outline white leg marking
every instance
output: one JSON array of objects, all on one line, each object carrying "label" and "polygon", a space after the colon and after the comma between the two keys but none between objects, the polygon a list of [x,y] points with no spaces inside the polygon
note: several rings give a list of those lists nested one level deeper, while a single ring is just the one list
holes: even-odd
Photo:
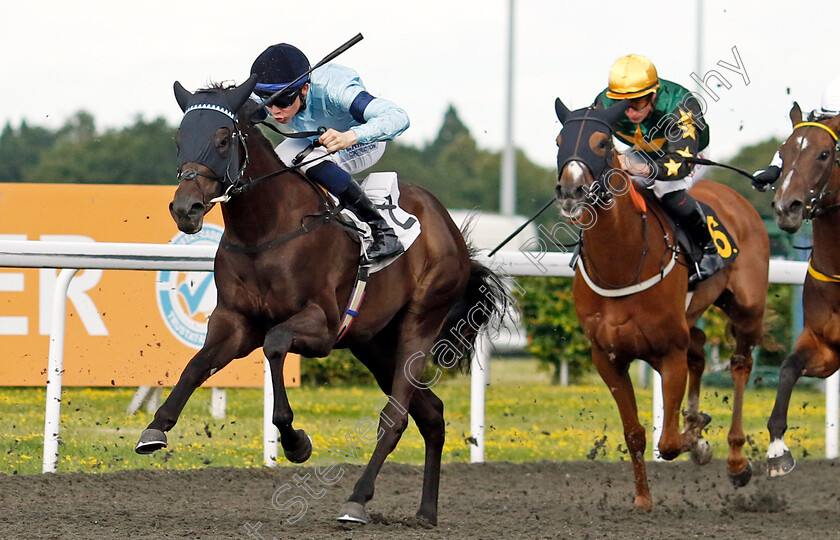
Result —
[{"label": "white leg marking", "polygon": [[767,458],[774,458],[782,456],[785,452],[789,450],[783,439],[774,439],[768,447]]}]

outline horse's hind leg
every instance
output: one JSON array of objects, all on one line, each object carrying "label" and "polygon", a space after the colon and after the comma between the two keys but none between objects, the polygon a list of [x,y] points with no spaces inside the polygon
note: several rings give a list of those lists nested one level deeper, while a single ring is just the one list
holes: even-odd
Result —
[{"label": "horse's hind leg", "polygon": [[687,356],[688,374],[688,385],[687,406],[684,415],[684,430],[682,438],[682,452],[691,451],[691,459],[698,464],[706,464],[711,460],[712,452],[710,445],[702,437],[702,431],[712,418],[708,415],[699,411],[699,397],[702,377],[705,367],[705,353],[703,347],[706,339],[705,334],[701,329],[694,327],[690,329],[690,342]]},{"label": "horse's hind leg", "polygon": [[747,439],[743,430],[743,405],[745,389],[750,376],[753,364],[752,349],[758,338],[756,334],[743,332],[735,326],[734,331],[736,343],[735,350],[730,361],[730,367],[734,390],[733,397],[731,426],[728,434],[729,454],[727,461],[727,468],[731,482],[736,487],[743,487],[750,481],[752,474],[752,467],[748,459],[743,455],[742,448]]},{"label": "horse's hind leg", "polygon": [[167,446],[166,432],[174,427],[183,409],[193,392],[214,373],[227,365],[234,357],[247,355],[254,347],[247,347],[244,332],[234,330],[238,327],[230,321],[226,320],[223,314],[214,315],[209,324],[207,339],[204,346],[188,363],[168,397],[156,412],[153,420],[143,432],[135,448],[138,454],[149,454]]},{"label": "horse's hind leg", "polygon": [[[363,362],[370,367],[380,385],[390,398],[380,414],[380,434],[373,455],[340,512],[338,520],[364,522],[366,513],[364,506],[373,497],[376,478],[386,458],[395,448],[408,423],[408,415],[410,411],[427,443],[422,502],[416,516],[433,524],[437,524],[437,498],[439,486],[440,460],[443,443],[443,428],[442,405],[424,385],[421,375],[438,328],[431,326],[431,321],[440,321],[445,313],[427,313],[423,321],[410,315],[400,324],[399,335],[410,336],[427,336],[407,339],[398,345],[395,355],[383,356],[387,351],[379,350],[378,359],[364,358]],[[387,374],[391,374],[391,381],[386,381]],[[418,391],[424,396],[418,397]]]},{"label": "horse's hind leg", "polygon": [[445,425],[443,413],[444,409],[443,402],[429,389],[424,388],[416,392],[409,408],[409,412],[414,420],[425,442],[425,455],[424,478],[420,507],[416,516],[433,524],[437,524],[437,510],[439,491],[441,460],[445,439]]},{"label": "horse's hind leg", "polygon": [[639,421],[636,401],[630,377],[628,371],[628,364],[619,365],[615,362],[610,360],[606,353],[593,344],[592,353],[593,362],[604,382],[610,390],[617,405],[623,426],[624,434],[633,467],[636,492],[634,503],[637,509],[647,511],[651,510],[653,506],[648,484],[644,459],[646,444],[645,430]]}]

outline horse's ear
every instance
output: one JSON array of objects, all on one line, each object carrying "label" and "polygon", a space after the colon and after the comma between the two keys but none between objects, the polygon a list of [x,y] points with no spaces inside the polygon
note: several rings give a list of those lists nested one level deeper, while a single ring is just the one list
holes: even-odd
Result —
[{"label": "horse's ear", "polygon": [[555,101],[555,111],[558,119],[561,123],[565,123],[565,120],[570,112],[570,111],[563,103],[558,96]]},{"label": "horse's ear", "polygon": [[190,97],[193,95],[188,91],[177,81],[175,81],[174,86],[174,91],[176,99],[182,111],[186,111]]},{"label": "horse's ear", "polygon": [[799,105],[795,100],[789,114],[793,126],[795,126],[800,123],[801,123],[802,119],[802,113]]},{"label": "horse's ear", "polygon": [[630,100],[626,99],[617,102],[605,110],[603,119],[608,125],[612,126],[624,115],[630,104]]},{"label": "horse's ear", "polygon": [[[840,131],[840,115],[832,117],[825,122],[827,126],[837,133],[837,131]],[[836,141],[839,143],[840,145],[840,141]]]},{"label": "horse's ear", "polygon": [[240,108],[236,113],[237,119],[244,124],[253,124],[258,123],[265,119],[267,116],[264,109],[256,102],[254,100],[248,99]]},{"label": "horse's ear", "polygon": [[233,110],[238,110],[245,102],[253,91],[257,83],[258,75],[253,73],[243,84],[231,90],[228,96],[228,100]]}]

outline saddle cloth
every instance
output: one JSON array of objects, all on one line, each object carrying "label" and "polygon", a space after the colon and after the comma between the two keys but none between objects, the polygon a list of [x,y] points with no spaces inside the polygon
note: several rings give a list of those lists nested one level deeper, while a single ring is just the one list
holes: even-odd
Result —
[{"label": "saddle cloth", "polygon": [[[738,257],[739,249],[732,236],[718,217],[714,209],[705,203],[698,200],[706,218],[710,233],[725,267],[729,265]],[[697,261],[702,256],[701,249],[684,229],[676,224],[672,218],[663,210],[662,214],[670,224],[675,233],[677,243],[682,251],[693,261]],[[659,205],[658,201],[650,189],[640,189],[648,204]],[[690,272],[694,273],[693,266],[689,268]]]},{"label": "saddle cloth", "polygon": [[[392,227],[403,247],[406,252],[419,236],[421,231],[421,224],[415,216],[407,212],[399,206],[400,193],[397,174],[393,172],[376,172],[368,175],[360,184],[362,188],[377,208],[385,221]],[[364,233],[361,243],[361,256],[372,242],[371,230],[368,224],[358,219],[353,212],[345,209],[340,214]],[[385,268],[401,255],[373,263],[370,268],[369,273],[374,273]],[[338,205],[337,199],[333,198]]]}]

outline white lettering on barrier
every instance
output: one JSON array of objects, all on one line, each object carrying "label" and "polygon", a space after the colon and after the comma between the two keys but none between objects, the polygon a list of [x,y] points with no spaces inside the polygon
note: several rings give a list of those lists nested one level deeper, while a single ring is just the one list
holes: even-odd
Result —
[{"label": "white lettering on barrier", "polygon": [[[94,336],[106,336],[108,332],[103,320],[95,304],[87,292],[98,285],[104,270],[87,269],[78,273],[71,282],[67,295],[68,300],[72,303],[78,314],[80,319],[89,335]],[[41,335],[49,335],[51,330],[50,326],[52,307],[52,302],[58,271],[54,269],[42,268],[39,272],[39,331]],[[44,241],[65,242],[86,242],[95,243],[94,239],[86,236],[72,235],[42,235],[40,240]]]},{"label": "white lettering on barrier", "polygon": [[[2,315],[0,318],[0,335],[28,335],[28,317],[24,316]],[[0,273],[0,292],[24,292],[24,273]],[[8,234],[4,235],[0,235],[0,240],[13,240],[18,241],[27,239],[25,235],[19,235]]]},{"label": "white lettering on barrier", "polygon": [[[81,321],[89,335],[94,336],[108,335],[107,329],[95,303],[87,292],[99,284],[103,271],[96,269],[87,269],[80,273],[72,280],[67,296],[77,312]],[[39,274],[38,330],[40,335],[50,335],[53,296],[58,273],[57,269],[41,268]],[[0,335],[29,335],[29,316],[2,315],[0,319]],[[0,292],[25,292],[25,277],[23,273],[2,272],[0,276]],[[85,236],[71,235],[43,235],[39,238],[43,241],[68,242],[86,242],[95,243],[94,239]],[[0,235],[0,240],[26,241],[26,235]]]}]

